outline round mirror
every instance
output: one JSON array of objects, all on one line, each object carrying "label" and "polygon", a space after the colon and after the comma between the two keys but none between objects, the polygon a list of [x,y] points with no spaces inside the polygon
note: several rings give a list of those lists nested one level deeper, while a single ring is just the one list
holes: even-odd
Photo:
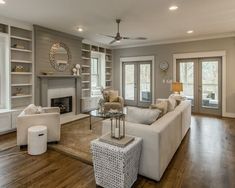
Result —
[{"label": "round mirror", "polygon": [[58,42],[53,44],[50,50],[50,62],[54,69],[61,72],[65,71],[69,66],[70,64],[71,59],[71,55],[69,49],[64,43]]}]

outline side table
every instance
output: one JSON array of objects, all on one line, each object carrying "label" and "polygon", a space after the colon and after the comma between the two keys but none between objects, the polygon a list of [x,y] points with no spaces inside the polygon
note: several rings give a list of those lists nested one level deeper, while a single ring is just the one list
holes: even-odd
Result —
[{"label": "side table", "polygon": [[105,188],[128,188],[132,186],[137,179],[137,176],[139,168],[139,163],[141,151],[142,143],[142,138],[136,137],[133,141],[125,147],[123,148],[112,145],[99,141],[99,139],[93,140],[91,143],[91,148],[93,156],[93,163],[95,175],[96,184]]}]

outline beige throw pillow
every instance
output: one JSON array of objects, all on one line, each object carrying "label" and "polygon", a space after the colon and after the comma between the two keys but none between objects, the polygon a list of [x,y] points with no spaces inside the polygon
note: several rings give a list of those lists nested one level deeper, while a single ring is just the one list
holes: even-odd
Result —
[{"label": "beige throw pillow", "polygon": [[150,125],[158,119],[161,112],[160,110],[156,109],[145,109],[134,107],[128,107],[127,110],[126,121],[133,122],[133,123],[137,123],[141,124]]},{"label": "beige throw pillow", "polygon": [[177,105],[177,102],[176,102],[175,98],[170,96],[168,99],[168,111],[173,111]]},{"label": "beige throw pillow", "polygon": [[109,93],[109,102],[118,102],[119,100],[118,95],[118,91],[114,90],[110,90]]},{"label": "beige throw pillow", "polygon": [[161,111],[162,112],[161,115],[162,116],[166,114],[168,110],[168,101],[160,101],[160,102],[156,104],[153,104],[149,107],[152,109],[157,109]]}]

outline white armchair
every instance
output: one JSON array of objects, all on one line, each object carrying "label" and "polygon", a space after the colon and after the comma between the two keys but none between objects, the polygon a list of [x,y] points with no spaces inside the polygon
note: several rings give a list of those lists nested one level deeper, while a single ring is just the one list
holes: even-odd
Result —
[{"label": "white armchair", "polygon": [[46,126],[48,131],[47,136],[47,141],[50,142],[55,142],[60,141],[60,132],[61,128],[60,119],[60,109],[57,107],[52,107],[47,108],[42,108],[44,112],[45,113],[37,114],[25,114],[25,110],[18,116],[16,121],[17,133],[17,145],[20,146],[27,145],[28,129],[30,127],[40,125]]}]

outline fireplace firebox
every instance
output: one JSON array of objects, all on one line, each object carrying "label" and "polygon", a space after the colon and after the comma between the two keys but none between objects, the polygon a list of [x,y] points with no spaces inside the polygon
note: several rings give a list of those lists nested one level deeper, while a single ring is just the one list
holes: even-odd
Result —
[{"label": "fireplace firebox", "polygon": [[72,96],[68,96],[66,97],[56,98],[52,98],[51,101],[51,107],[59,107],[60,109],[60,114],[64,114],[67,113],[72,112]]}]

